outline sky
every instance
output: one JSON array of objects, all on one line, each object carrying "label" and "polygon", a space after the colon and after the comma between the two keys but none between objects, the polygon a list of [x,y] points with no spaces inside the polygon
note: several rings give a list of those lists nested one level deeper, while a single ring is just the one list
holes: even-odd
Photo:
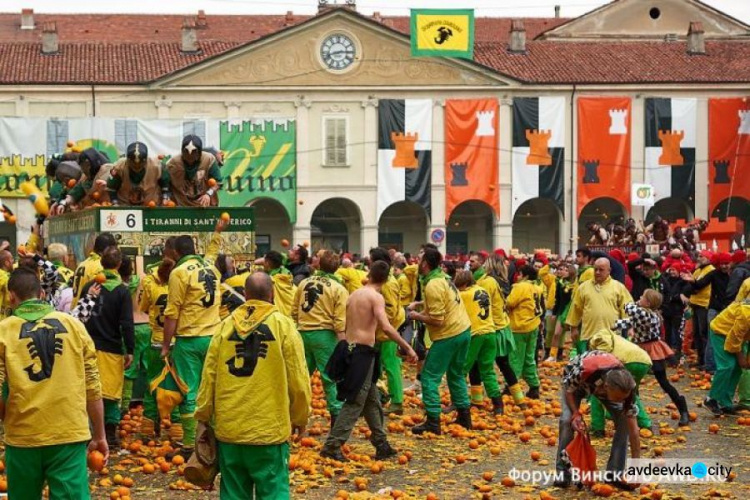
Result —
[{"label": "sky", "polygon": [[[0,12],[19,12],[23,8],[32,8],[39,13],[73,13],[77,12],[100,13],[196,13],[201,8],[208,14],[237,14],[284,13],[290,10],[299,14],[311,14],[317,11],[317,0],[105,0],[0,0]],[[462,8],[474,8],[477,17],[553,17],[555,5],[561,5],[561,16],[566,17],[578,16],[608,2],[607,0],[467,0],[460,2],[453,0],[357,0],[357,11],[367,15],[377,10],[384,15],[408,15],[409,8],[454,8],[458,5]],[[708,4],[750,24],[750,0],[703,0]],[[344,3],[345,0],[328,0],[334,2]]]}]

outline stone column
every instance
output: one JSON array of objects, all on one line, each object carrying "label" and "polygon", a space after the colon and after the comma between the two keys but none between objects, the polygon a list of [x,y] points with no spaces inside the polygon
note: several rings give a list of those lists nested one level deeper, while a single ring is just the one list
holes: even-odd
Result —
[{"label": "stone column", "polygon": [[227,110],[227,118],[231,120],[239,118],[239,114],[241,103],[234,101],[225,101],[224,104]]},{"label": "stone column", "polygon": [[367,186],[377,186],[377,167],[378,145],[378,118],[377,114],[378,100],[372,96],[368,96],[368,98],[361,101],[361,105],[364,110],[364,162],[363,183]]},{"label": "stone column", "polygon": [[366,224],[365,225],[364,220],[361,227],[360,236],[360,246],[359,253],[364,255],[371,248],[378,247],[378,225]]},{"label": "stone column", "polygon": [[297,189],[307,187],[309,182],[309,160],[310,156],[309,149],[309,137],[311,132],[309,126],[309,110],[312,104],[312,100],[306,99],[304,95],[299,95],[294,102],[296,110],[297,168]]},{"label": "stone column", "polygon": [[170,119],[170,109],[172,105],[172,100],[168,99],[163,95],[162,98],[155,101],[155,105],[157,109],[157,119]]},{"label": "stone column", "polygon": [[431,232],[435,229],[442,229],[444,234],[446,234],[446,222],[445,178],[444,172],[445,164],[445,146],[444,139],[445,135],[444,126],[444,109],[445,103],[444,99],[434,99],[432,131],[433,147],[431,156],[432,162],[431,189],[431,211],[426,241],[436,244],[441,252],[445,253],[446,249],[446,238],[441,242],[433,242],[430,238]]},{"label": "stone column", "polygon": [[513,118],[512,111],[513,102],[512,98],[504,97],[499,100],[498,112],[499,142],[498,147],[500,148],[498,156],[499,166],[498,183],[499,189],[497,194],[500,198],[500,216],[493,221],[493,249],[502,248],[507,251],[513,247],[512,232],[513,215],[512,210],[512,170],[511,166],[512,156],[512,122]]},{"label": "stone column", "polygon": [[[709,195],[708,191],[709,181],[709,173],[713,167],[707,162],[702,164],[697,164],[695,170],[695,217],[707,220],[711,219],[710,218]],[[705,158],[709,158],[708,144],[709,140],[708,136],[709,132],[707,126],[698,126],[697,130],[695,156],[696,160]],[[696,119],[698,124],[708,124],[708,99],[698,99],[697,106],[697,115]]]},{"label": "stone column", "polygon": [[[644,132],[645,116],[645,99],[636,95],[631,102],[631,117],[630,121],[631,131],[631,183],[642,183],[646,182],[646,171],[644,151],[645,151],[645,136]],[[631,216],[635,221],[645,220],[647,214],[651,207],[631,206]],[[627,188],[632,189],[632,185]]]}]

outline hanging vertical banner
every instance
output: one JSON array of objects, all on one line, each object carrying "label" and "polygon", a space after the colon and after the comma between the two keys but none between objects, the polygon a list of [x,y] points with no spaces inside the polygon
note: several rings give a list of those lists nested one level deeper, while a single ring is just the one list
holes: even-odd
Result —
[{"label": "hanging vertical banner", "polygon": [[474,32],[474,9],[411,9],[411,55],[416,57],[427,56],[473,58]]},{"label": "hanging vertical banner", "polygon": [[564,215],[564,203],[563,198],[564,186],[565,136],[565,97],[539,97],[537,98],[514,98],[513,103],[512,184],[512,210],[513,216],[523,203],[534,198],[541,198],[552,200]]},{"label": "hanging vertical banner", "polygon": [[148,120],[105,118],[48,119],[44,118],[0,118],[0,196],[8,198],[27,196],[18,188],[23,181],[31,181],[46,193],[48,189],[45,166],[50,156],[69,150],[81,151],[93,147],[106,155],[114,163],[126,150],[128,144],[137,141],[145,142],[152,157],[179,154],[181,141],[185,135],[196,134],[203,140],[204,148],[213,147],[224,152],[225,163],[221,169],[223,180],[219,193],[220,205],[229,207],[244,206],[256,198],[273,198],[284,206],[293,224],[296,220],[296,131],[294,119],[251,120],[235,123],[217,120]]},{"label": "hanging vertical banner", "polygon": [[709,201],[710,213],[714,216],[714,211],[722,202],[731,197],[742,197],[750,202],[750,102],[745,98],[711,98],[709,102]]},{"label": "hanging vertical banner", "polygon": [[694,210],[695,204],[695,154],[697,127],[697,98],[647,98],[645,102],[645,183],[653,186],[655,202],[671,197],[683,200]]},{"label": "hanging vertical banner", "polygon": [[291,223],[295,223],[297,207],[296,196],[296,122],[292,119],[247,120],[240,123],[221,122],[219,126],[220,148],[225,154],[223,170],[224,187],[219,193],[220,204],[231,206],[244,206],[254,199],[262,197],[277,200],[286,210]]},{"label": "hanging vertical banner", "polygon": [[577,213],[579,214],[588,203],[598,198],[611,198],[622,204],[629,213],[631,204],[630,191],[631,175],[630,171],[631,153],[631,99],[627,97],[580,97],[578,101],[578,114]]},{"label": "hanging vertical banner", "polygon": [[498,103],[496,99],[473,99],[471,100],[447,100],[445,108],[445,142],[446,224],[455,207],[466,200],[480,200],[488,204],[493,210],[496,216],[499,216],[498,161]]},{"label": "hanging vertical banner", "polygon": [[378,123],[379,131],[378,140],[377,219],[391,204],[401,201],[411,201],[423,206],[427,216],[431,218],[431,179],[432,115],[433,101],[429,99],[413,99],[401,100],[385,99],[378,102]]}]

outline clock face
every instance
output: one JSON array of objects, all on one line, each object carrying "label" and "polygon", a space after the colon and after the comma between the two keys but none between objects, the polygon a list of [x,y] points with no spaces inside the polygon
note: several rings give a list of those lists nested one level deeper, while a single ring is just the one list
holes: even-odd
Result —
[{"label": "clock face", "polygon": [[343,70],[347,68],[354,62],[356,55],[356,48],[354,43],[348,36],[341,34],[334,34],[326,38],[323,42],[320,49],[321,59],[330,70]]}]

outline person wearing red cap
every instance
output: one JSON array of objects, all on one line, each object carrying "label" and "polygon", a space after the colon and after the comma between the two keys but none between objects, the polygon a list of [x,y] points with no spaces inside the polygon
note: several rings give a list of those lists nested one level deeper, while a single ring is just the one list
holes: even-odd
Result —
[{"label": "person wearing red cap", "polygon": [[[689,303],[693,313],[693,347],[697,353],[698,359],[698,366],[703,367],[705,362],[705,352],[708,339],[708,306],[710,301],[711,291],[711,286],[706,287],[689,294]],[[692,276],[695,282],[703,278],[715,269],[711,262],[713,255],[711,251],[700,251],[697,261],[697,267]]]},{"label": "person wearing red cap", "polygon": [[[707,321],[709,325],[713,319],[729,305],[732,301],[728,298],[726,293],[729,281],[732,258],[729,253],[723,252],[715,255],[715,261],[719,268],[705,274],[702,278],[694,281],[690,288],[689,294],[698,293],[701,289],[709,288],[710,294],[707,316]],[[716,369],[711,339],[709,330],[704,356],[704,367],[706,371],[713,373]]]},{"label": "person wearing red cap", "polygon": [[744,282],[750,278],[750,261],[748,261],[748,256],[746,252],[742,250],[737,250],[732,256],[732,261],[734,265],[730,278],[726,293],[733,300],[735,300]]}]

